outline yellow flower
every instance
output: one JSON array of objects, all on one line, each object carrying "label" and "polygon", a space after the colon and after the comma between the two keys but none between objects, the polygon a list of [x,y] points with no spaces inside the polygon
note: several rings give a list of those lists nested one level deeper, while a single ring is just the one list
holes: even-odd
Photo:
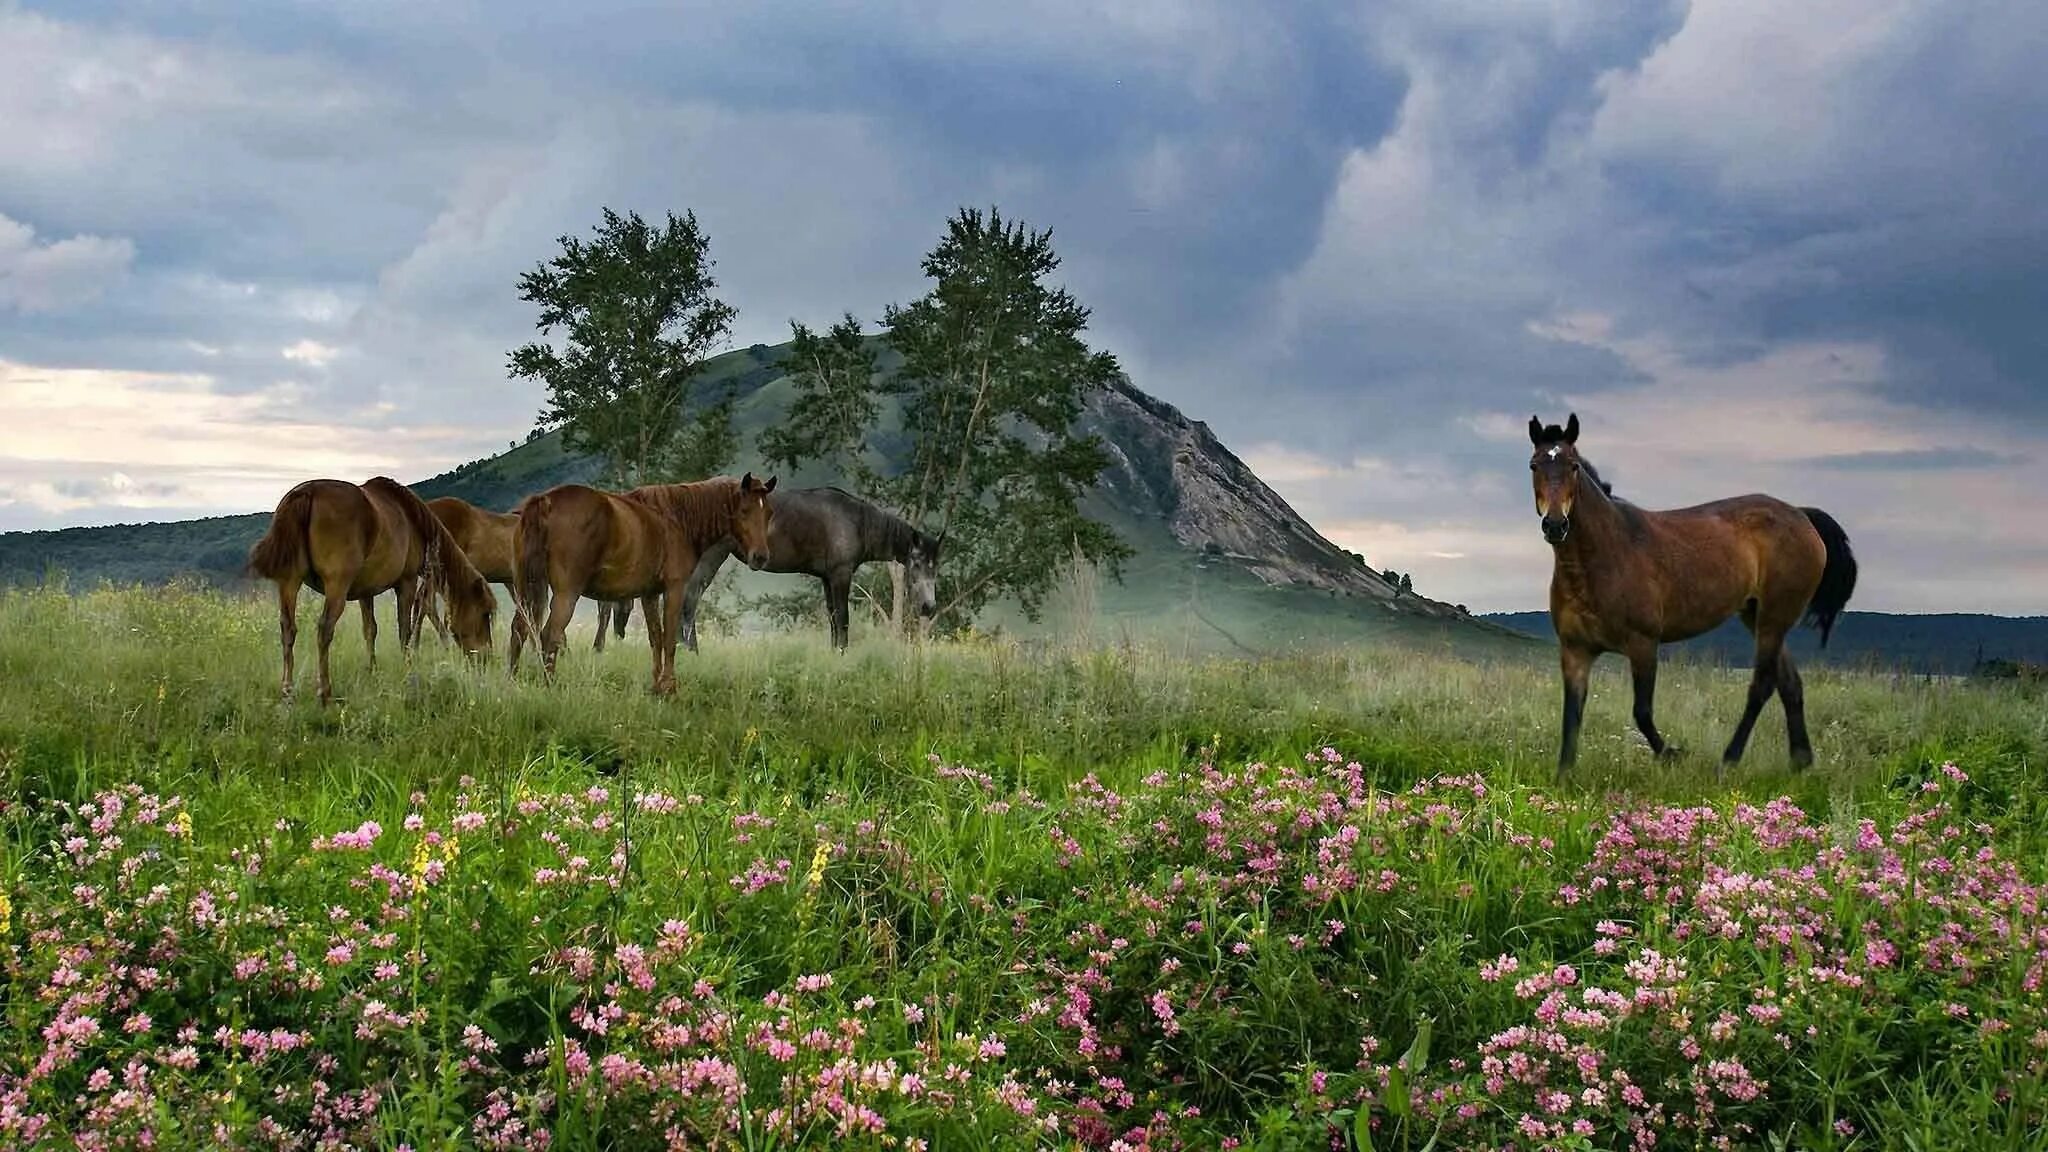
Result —
[{"label": "yellow flower", "polygon": [[175,837],[182,838],[189,838],[192,832],[192,820],[188,811],[180,810],[166,825],[166,831]]},{"label": "yellow flower", "polygon": [[822,882],[830,854],[830,847],[826,842],[821,840],[815,850],[806,879],[806,888],[812,890],[817,889]]},{"label": "yellow flower", "polygon": [[11,902],[5,890],[0,888],[0,937],[6,937],[11,927]]}]

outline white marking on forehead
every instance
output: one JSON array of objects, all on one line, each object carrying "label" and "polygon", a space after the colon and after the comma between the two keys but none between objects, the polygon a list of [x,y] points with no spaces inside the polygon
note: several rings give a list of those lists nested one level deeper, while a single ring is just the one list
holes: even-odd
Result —
[{"label": "white marking on forehead", "polygon": [[1560,456],[1561,448],[1554,446],[1548,450],[1547,456],[1551,459],[1556,459]]}]

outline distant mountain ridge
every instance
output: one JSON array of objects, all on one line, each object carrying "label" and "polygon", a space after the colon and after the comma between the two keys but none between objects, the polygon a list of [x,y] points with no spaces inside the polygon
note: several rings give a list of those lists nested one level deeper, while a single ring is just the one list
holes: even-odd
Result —
[{"label": "distant mountain ridge", "polygon": [[[1258,649],[1278,644],[1427,631],[1456,643],[1525,648],[1526,638],[1414,592],[1402,592],[1360,558],[1324,538],[1200,422],[1122,379],[1090,397],[1079,422],[1084,430],[1101,436],[1112,462],[1084,504],[1090,515],[1112,525],[1138,552],[1124,586],[1105,585],[1102,610],[1125,631],[1215,630],[1230,647]],[[216,583],[238,583],[244,555],[269,520],[265,512],[185,521],[0,534],[0,584],[35,583],[60,570],[75,588],[102,579],[155,585],[181,577]],[[559,483],[595,481],[597,461],[564,451],[559,433],[550,433],[411,485],[422,497],[457,496],[484,507],[505,511],[526,495]],[[792,392],[784,365],[788,346],[757,345],[714,358],[698,380],[700,394],[731,388],[744,447],[732,470],[764,468],[754,449],[755,434],[781,415]],[[892,420],[885,419],[874,438],[874,462],[886,470],[904,446]],[[784,477],[784,484],[834,483],[829,473],[802,470]],[[879,349],[882,372],[894,372],[901,361],[884,345]]]},{"label": "distant mountain ridge", "polygon": [[[1965,675],[1996,661],[2048,666],[2048,616],[2008,617],[1985,614],[1899,614],[1847,611],[1836,624],[1827,649],[1819,649],[1817,633],[1803,627],[1795,630],[1788,641],[1795,658],[1802,663],[1901,670],[1919,674]],[[1737,667],[1747,665],[1753,653],[1752,639],[1739,622],[1731,619],[1719,628],[1694,640],[1666,646],[1666,652],[1684,652],[1696,658]],[[1487,614],[1482,618],[1550,642],[1555,636],[1547,611]]]}]

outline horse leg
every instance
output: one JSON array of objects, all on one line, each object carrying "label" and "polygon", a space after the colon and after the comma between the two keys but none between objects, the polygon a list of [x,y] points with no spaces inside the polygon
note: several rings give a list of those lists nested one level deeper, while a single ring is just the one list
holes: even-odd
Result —
[{"label": "horse leg", "polygon": [[730,552],[732,547],[715,545],[701,556],[685,588],[681,617],[681,642],[692,654],[698,651],[696,616],[699,602]]},{"label": "horse leg", "polygon": [[1590,670],[1598,655],[1597,651],[1569,644],[1560,644],[1560,662],[1564,691],[1561,744],[1558,766],[1560,776],[1575,764]]},{"label": "horse leg", "polygon": [[516,677],[519,660],[531,629],[531,622],[525,606],[519,602],[515,589],[508,647],[508,675]]},{"label": "horse leg", "polygon": [[544,679],[551,682],[555,673],[558,653],[565,639],[568,625],[581,595],[558,588],[554,592],[547,620],[540,633],[539,642],[542,653]]},{"label": "horse leg", "polygon": [[651,593],[640,598],[644,624],[649,641],[653,686],[653,691],[659,695],[663,678],[663,663],[664,643],[670,639],[664,627],[664,593]]},{"label": "horse leg", "polygon": [[1805,719],[1802,681],[1787,649],[1780,649],[1778,672],[1778,693],[1785,709],[1791,762],[1798,768],[1811,767],[1814,757]]},{"label": "horse leg", "polygon": [[376,618],[375,596],[360,597],[356,602],[360,610],[361,621],[369,667],[373,672],[375,668],[375,643],[378,630]]},{"label": "horse leg", "polygon": [[613,615],[613,632],[616,639],[623,640],[626,636],[628,620],[630,616],[633,604],[631,599],[617,601]]},{"label": "horse leg", "polygon": [[[676,692],[674,665],[685,586],[685,580],[670,580],[661,597],[661,618],[662,644],[657,658],[659,670],[655,687],[657,694],[668,696]],[[655,618],[652,604],[642,601],[650,626]]]},{"label": "horse leg", "polygon": [[824,580],[829,617],[832,643],[835,648],[842,651],[848,647],[850,627],[850,610],[849,606],[852,572],[835,572]]},{"label": "horse leg", "polygon": [[296,606],[300,584],[294,580],[278,582],[278,594],[280,618],[280,638],[283,666],[281,696],[288,700],[292,696],[294,684],[294,661],[293,652],[296,635]]},{"label": "horse leg", "polygon": [[599,652],[605,651],[607,635],[610,630],[614,607],[613,602],[606,600],[600,600],[596,631],[593,650]]},{"label": "horse leg", "polygon": [[1753,728],[1764,706],[1777,691],[1777,673],[1782,652],[1783,628],[1765,627],[1760,621],[1756,629],[1756,651],[1752,677],[1743,715],[1723,755],[1723,769],[1740,762]]},{"label": "horse leg", "polygon": [[[324,594],[322,613],[317,629],[319,700],[323,706],[331,702],[332,695],[329,658],[331,645],[340,619],[349,602],[337,590]],[[347,588],[349,580],[329,580],[323,575],[323,587],[330,589]]]},{"label": "horse leg", "polygon": [[1654,755],[1665,760],[1675,758],[1679,751],[1666,742],[1655,726],[1653,715],[1654,698],[1658,667],[1658,646],[1654,640],[1644,639],[1632,644],[1627,654],[1630,661],[1634,703],[1633,710],[1634,720]]}]

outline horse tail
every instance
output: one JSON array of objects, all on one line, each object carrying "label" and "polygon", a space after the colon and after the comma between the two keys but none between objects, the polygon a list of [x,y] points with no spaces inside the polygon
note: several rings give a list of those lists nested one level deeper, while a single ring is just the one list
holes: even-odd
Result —
[{"label": "horse tail", "polygon": [[1808,507],[1802,509],[1824,542],[1826,558],[1821,579],[1809,604],[1807,622],[1819,629],[1821,646],[1825,647],[1832,629],[1852,595],[1857,581],[1858,566],[1845,531],[1834,518],[1822,510]]},{"label": "horse tail", "polygon": [[527,618],[529,629],[537,631],[547,614],[549,589],[548,580],[548,518],[550,499],[545,493],[524,500],[518,510],[518,521],[515,531],[517,553],[514,563],[515,609]]},{"label": "horse tail", "polygon": [[246,567],[252,575],[276,581],[286,581],[303,576],[309,567],[308,539],[314,491],[305,483],[290,490],[277,505],[268,529],[249,551]]}]

